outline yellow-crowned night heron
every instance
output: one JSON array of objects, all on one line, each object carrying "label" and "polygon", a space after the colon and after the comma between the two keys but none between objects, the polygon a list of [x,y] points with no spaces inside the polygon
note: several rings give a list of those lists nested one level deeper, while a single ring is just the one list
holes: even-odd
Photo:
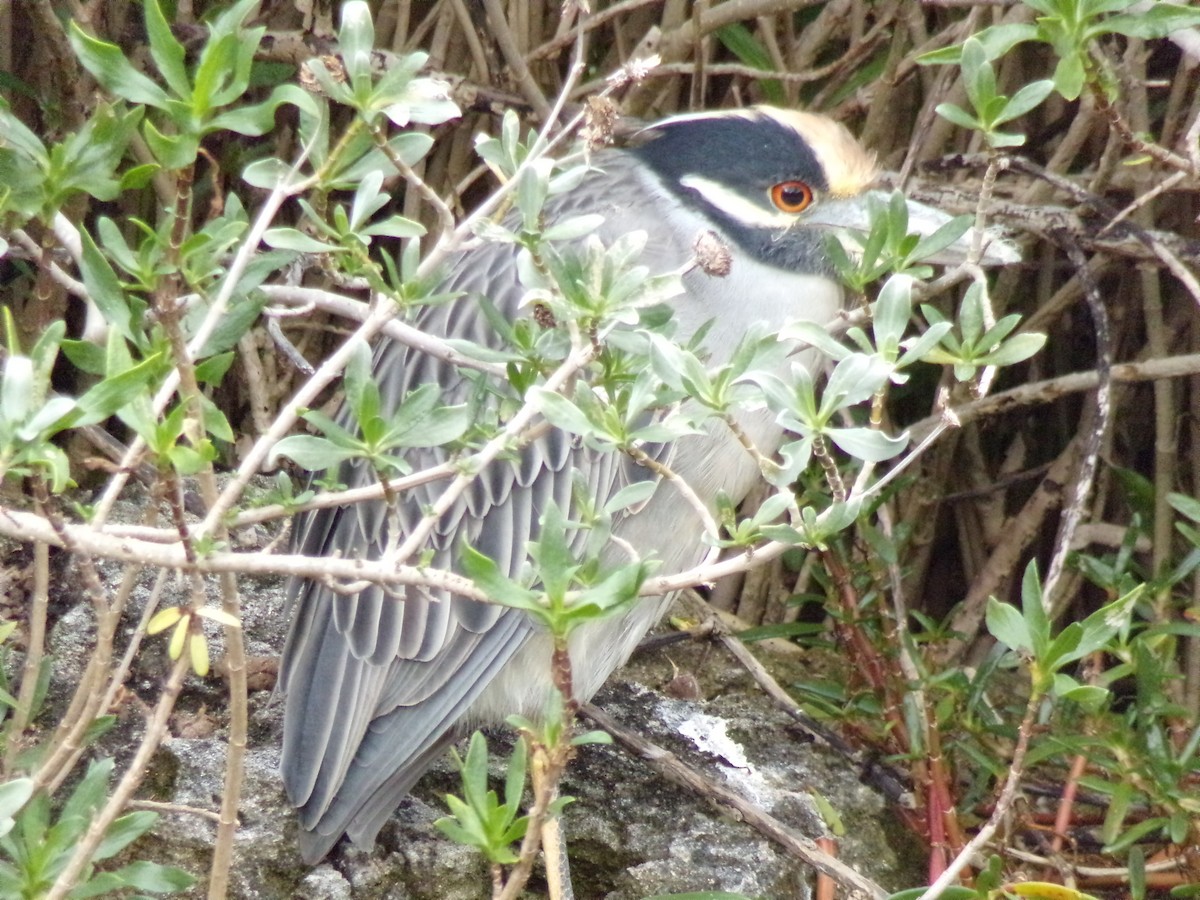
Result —
[{"label": "yellow-crowned night heron", "polygon": [[[425,768],[466,730],[517,712],[535,719],[547,700],[550,642],[523,613],[430,590],[408,590],[401,602],[373,586],[352,597],[337,594],[318,582],[294,583],[294,617],[281,668],[286,701],[282,771],[290,799],[299,810],[304,858],[320,860],[343,833],[368,845]],[[677,270],[693,258],[697,236],[713,231],[731,252],[732,266],[724,276],[694,266],[683,278],[686,293],[671,301],[681,342],[711,322],[702,344],[713,363],[724,362],[750,322],[762,321],[776,328],[797,317],[825,324],[839,311],[843,296],[825,254],[828,229],[864,222],[862,196],[875,174],[873,159],[838,123],[817,115],[759,107],[751,110],[676,116],[643,129],[624,147],[599,152],[581,185],[547,205],[546,218],[599,212],[606,219],[598,234],[607,242],[636,229],[651,235],[641,260],[653,273]],[[514,456],[493,463],[439,523],[431,540],[433,565],[453,569],[464,538],[515,578],[548,500],[570,513],[573,472],[582,472],[599,502],[648,472],[621,455],[593,452],[560,431],[552,431]],[[505,316],[516,317],[525,288],[519,283],[513,245],[488,244],[464,253],[455,261],[444,290],[464,293],[457,301],[424,309],[416,323],[429,333],[494,345],[499,339],[480,312],[477,297],[488,297]],[[679,572],[703,558],[702,524],[680,492],[660,486],[648,503],[614,523],[613,535],[662,564],[661,573]],[[759,478],[758,466],[723,422],[665,448],[669,464],[708,503],[722,491],[737,503]],[[669,598],[655,598],[576,631],[569,646],[577,696],[589,698],[663,614]],[[386,542],[387,513],[382,501],[306,514],[297,524],[298,546],[305,554],[377,558]],[[428,382],[439,384],[448,403],[460,401],[468,388],[459,369],[398,342],[378,347],[373,368],[386,407],[393,409],[409,390]],[[740,425],[765,454],[780,446],[781,429],[766,411],[742,414]],[[405,494],[397,517],[409,528],[441,491],[435,484]],[[345,465],[338,477],[353,487],[374,478],[365,466]],[[445,461],[446,450],[414,451],[409,460],[416,469]]]}]

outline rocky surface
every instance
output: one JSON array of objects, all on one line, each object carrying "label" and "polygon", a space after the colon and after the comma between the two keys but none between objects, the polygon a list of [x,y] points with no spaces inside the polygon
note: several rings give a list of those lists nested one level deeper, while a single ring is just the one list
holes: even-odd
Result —
[{"label": "rocky surface", "polygon": [[[921,856],[882,796],[860,783],[852,764],[813,740],[773,705],[729,655],[710,642],[685,641],[640,653],[595,699],[610,715],[811,838],[828,834],[813,796],[827,801],[846,827],[838,842],[842,860],[890,890],[920,883],[920,873],[905,862]],[[421,781],[369,851],[343,844],[318,868],[304,867],[295,848],[296,824],[277,773],[282,705],[273,695],[273,675],[287,626],[282,579],[242,578],[243,626],[251,669],[250,734],[230,896],[239,900],[282,898],[473,900],[491,895],[487,867],[479,855],[442,837],[432,823],[447,812],[442,797],[459,786],[450,760],[443,760]],[[640,759],[614,746],[582,746],[561,791],[575,799],[564,815],[577,898],[583,900],[634,900],[665,893],[718,890],[760,898],[809,897],[813,870],[711,802],[667,781]],[[225,686],[220,676],[221,632],[214,626],[208,632],[217,666],[207,679],[190,678],[172,719],[171,736],[156,754],[138,796],[191,810],[165,812],[153,832],[131,847],[131,856],[181,866],[201,879],[189,896],[203,897],[224,776],[227,729]],[[96,753],[128,761],[168,666],[165,635],[143,639],[117,709],[119,724],[96,744]],[[55,660],[47,717],[63,707],[87,660],[95,634],[91,610],[78,596],[57,597],[49,649]],[[155,594],[154,574],[146,571],[131,594],[121,643],[128,646],[142,612]],[[816,663],[795,655],[771,660],[782,683],[812,671]],[[490,736],[497,787],[512,738],[499,731]],[[185,585],[168,578],[158,588],[158,608],[185,600]],[[102,572],[115,592],[123,572],[114,565]],[[544,895],[536,878],[526,896]]]},{"label": "rocky surface", "polygon": [[[815,792],[829,802],[846,826],[839,843],[841,859],[891,889],[917,882],[918,875],[904,871],[907,838],[879,795],[859,782],[847,761],[816,744],[763,696],[736,664],[714,645],[690,642],[639,655],[596,699],[610,714],[812,838],[828,833],[813,798]],[[614,746],[592,745],[581,748],[562,790],[577,800],[566,809],[565,820],[577,897],[634,900],[663,893],[720,889],[761,898],[807,898],[812,870],[706,800],[668,782],[639,759]],[[445,840],[431,824],[446,811],[440,797],[457,787],[457,776],[448,760],[433,768],[368,851],[342,844],[328,861],[311,870],[302,865],[294,848],[296,824],[277,777],[280,705],[267,690],[251,695],[251,735],[231,896],[238,898],[412,898],[416,900],[476,900],[490,895],[487,869],[478,853]],[[212,734],[172,737],[160,751],[150,781],[157,799],[212,810],[219,804],[224,760],[222,713],[206,712],[200,720],[213,722]],[[206,872],[214,822],[191,814],[168,813],[144,848],[151,859],[168,859],[198,874]],[[247,632],[253,651],[277,647],[282,635],[280,586],[267,583],[247,593]],[[184,698],[176,732],[188,732],[200,703],[208,710],[220,709],[219,684],[195,685]],[[681,670],[695,677],[694,699],[676,699],[663,692]],[[491,739],[497,784],[510,743],[498,732]],[[528,896],[542,893],[535,881]]]}]

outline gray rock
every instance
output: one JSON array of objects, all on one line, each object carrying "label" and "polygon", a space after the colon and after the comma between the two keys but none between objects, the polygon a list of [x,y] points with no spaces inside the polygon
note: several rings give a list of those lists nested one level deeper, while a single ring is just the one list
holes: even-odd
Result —
[{"label": "gray rock", "polygon": [[[818,790],[846,822],[847,835],[840,840],[841,859],[891,889],[919,882],[919,872],[903,872],[904,852],[915,845],[894,821],[883,798],[860,783],[845,761],[813,743],[767,700],[734,664],[709,645],[674,646],[670,662],[660,653],[639,657],[597,699],[607,712],[717,780],[741,792],[787,824],[815,838],[826,832],[811,793]],[[618,747],[582,746],[561,790],[576,799],[564,816],[577,895],[580,899],[635,900],[659,893],[721,889],[760,898],[808,898],[813,875],[810,868],[710,803],[670,783]],[[432,824],[446,810],[441,796],[457,789],[457,775],[448,759],[433,768],[368,851],[343,843],[326,863],[310,872],[301,865],[294,849],[295,821],[283,798],[275,772],[279,705],[256,700],[253,709],[255,745],[250,747],[232,896],[240,898],[309,897],[415,900],[475,900],[491,895],[488,869],[479,854],[444,839]],[[173,740],[163,749],[177,760],[176,801],[216,807],[222,775],[223,747],[218,735],[209,740]],[[704,700],[673,700],[656,689],[672,678],[674,664],[705,670],[701,678]],[[172,820],[161,838],[190,845],[203,872],[203,850],[211,842],[212,824]],[[490,735],[494,775],[499,783],[512,738],[498,732]],[[530,886],[529,896],[544,895],[539,876]]]},{"label": "gray rock", "polygon": [[[825,833],[812,793],[819,792],[847,824],[839,853],[845,862],[892,890],[921,882],[920,870],[904,871],[906,852],[914,846],[878,794],[860,783],[848,762],[814,742],[781,713],[726,654],[710,644],[682,643],[663,651],[641,653],[595,700],[609,714],[812,838]],[[812,870],[708,801],[670,783],[639,760],[612,746],[582,746],[561,789],[575,799],[564,816],[577,896],[582,900],[635,900],[659,893],[718,890],[764,898],[809,897]],[[479,854],[445,839],[432,823],[447,812],[442,796],[458,789],[457,772],[443,759],[419,784],[369,850],[340,845],[329,860],[312,870],[302,865],[295,848],[296,822],[277,775],[282,705],[266,689],[250,695],[250,736],[229,896],[241,900],[284,898],[474,900],[490,896],[490,872]],[[180,718],[154,760],[140,794],[147,799],[217,811],[223,787],[227,734],[224,683],[214,674],[205,680],[190,678],[178,705]],[[190,896],[203,898],[215,832],[213,819],[182,811],[165,813],[152,833],[132,847],[132,857],[182,866],[201,880]],[[277,654],[286,631],[282,579],[241,579],[247,651],[254,656]],[[59,617],[51,638],[57,696],[64,699],[90,648],[92,611],[81,601]],[[152,704],[168,665],[163,638],[149,638],[140,650],[128,685]],[[141,715],[134,713],[102,741],[100,751],[125,760],[143,731]],[[490,736],[497,788],[513,737],[498,731]],[[146,573],[130,599],[131,623],[151,595],[152,573]],[[674,699],[663,693],[679,667],[688,677],[690,700]],[[185,585],[175,583],[158,605],[183,601]],[[209,629],[214,658],[222,653],[220,630]],[[537,875],[526,896],[545,895]],[[182,725],[188,714],[208,728]],[[115,584],[121,569],[103,572]]]}]

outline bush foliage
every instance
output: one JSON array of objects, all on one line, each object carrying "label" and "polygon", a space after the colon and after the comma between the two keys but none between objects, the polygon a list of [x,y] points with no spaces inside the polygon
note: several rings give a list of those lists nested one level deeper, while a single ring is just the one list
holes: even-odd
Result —
[{"label": "bush foliage", "polygon": [[[344,459],[364,458],[380,478],[380,497],[416,482],[403,450],[450,443],[475,465],[517,447],[543,419],[611,452],[633,454],[749,402],[771,406],[795,434],[780,460],[761,460],[766,487],[755,505],[707,510],[712,549],[749,560],[711,599],[743,617],[747,640],[773,636],[850,650],[857,664],[834,682],[785,685],[811,714],[851,731],[905,772],[917,801],[907,820],[930,845],[930,879],[953,880],[975,849],[1003,854],[964,892],[981,897],[1033,872],[1144,896],[1189,882],[1173,858],[1195,850],[1200,699],[1198,447],[1200,14],[1184,5],[1087,0],[972,3],[751,0],[580,4],[454,3],[66,2],[34,0],[0,9],[0,243],[4,346],[0,404],[0,521],[7,578],[0,867],[7,896],[58,897],[185,889],[192,879],[160,861],[125,858],[155,814],[128,810],[181,691],[210,668],[210,642],[220,631],[228,682],[228,762],[208,894],[226,893],[247,732],[246,667],[238,577],[260,572],[398,583],[428,579],[531,611],[557,636],[641,593],[708,582],[705,568],[667,584],[642,562],[604,573],[573,555],[562,534],[580,526],[604,542],[612,514],[643,499],[635,488],[577,524],[550,508],[529,554],[540,577],[516,584],[478,553],[460,575],[425,571],[417,538],[397,568],[309,558],[238,542],[246,531],[346,497],[320,473]],[[677,285],[636,270],[639,236],[601,247],[582,218],[542,228],[541,204],[577,179],[584,159],[575,138],[601,145],[620,121],[757,102],[817,110],[848,124],[878,156],[886,186],[966,217],[942,245],[971,223],[1004,229],[1024,260],[997,271],[933,267],[939,247],[910,235],[903,203],[880,201],[871,233],[837,261],[845,282],[868,303],[836,336],[801,324],[781,338],[818,346],[831,360],[827,377],[786,384],[760,374],[779,337],[750,330],[728,366],[716,367],[674,340],[658,311]],[[439,301],[438,269],[468,240],[515,242],[539,265],[527,285],[561,329],[493,320],[509,351],[448,344],[407,325],[413,310]],[[527,861],[526,825],[559,808],[547,795],[518,818],[519,776],[500,799],[486,788],[484,746],[473,741],[445,833],[483,849],[502,879]],[[493,423],[422,389],[387,411],[369,377],[369,340],[381,332],[461,363],[500,397]],[[136,747],[119,764],[91,758],[137,655],[162,635],[167,650]],[[45,647],[59,598],[85,604],[95,630],[87,665],[46,704],[53,663]],[[574,741],[571,704],[558,703],[548,723],[519,723],[530,748],[560,770]],[[186,601],[159,611],[129,601],[143,570],[184,573]],[[1019,790],[1059,797],[994,835]],[[132,497],[145,511],[138,524],[113,516]],[[264,472],[272,491],[247,491]],[[343,399],[354,422],[332,416]]]}]

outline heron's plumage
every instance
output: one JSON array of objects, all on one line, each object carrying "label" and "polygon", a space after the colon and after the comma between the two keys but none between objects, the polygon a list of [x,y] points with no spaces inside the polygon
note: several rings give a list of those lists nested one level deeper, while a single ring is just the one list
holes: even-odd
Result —
[{"label": "heron's plumage", "polygon": [[[430,762],[467,728],[514,713],[537,715],[545,701],[550,643],[522,613],[421,587],[390,597],[378,585],[346,597],[319,583],[298,580],[293,585],[294,619],[282,662],[281,685],[286,694],[283,775],[290,798],[299,810],[305,859],[320,859],[344,832],[357,842],[369,842]],[[603,151],[579,188],[549,203],[547,220],[588,211],[605,215],[599,235],[606,243],[637,229],[652,233],[640,261],[656,274],[681,268],[693,258],[696,236],[710,230],[729,246],[734,266],[724,278],[695,267],[684,276],[685,293],[670,302],[682,337],[711,322],[705,345],[715,363],[725,359],[752,321],[778,327],[795,317],[825,322],[837,311],[841,293],[822,261],[822,237],[805,231],[803,214],[764,230],[745,218],[712,211],[722,194],[705,196],[704,185],[725,185],[765,214],[769,200],[754,180],[805,178],[820,192],[846,192],[874,168],[841,127],[807,114],[760,112],[685,117],[650,128],[630,149]],[[557,429],[488,467],[439,521],[428,543],[434,567],[454,569],[464,539],[495,560],[502,571],[515,578],[525,561],[525,543],[537,537],[538,519],[552,500],[570,514],[573,473],[581,473],[600,505],[631,481],[650,477],[627,457],[593,451]],[[517,318],[522,294],[511,245],[489,243],[458,256],[443,288],[462,297],[420,312],[414,324],[435,335],[495,346],[501,341],[477,310],[483,295],[506,317]],[[660,485],[649,502],[615,521],[613,533],[674,573],[695,564],[704,556],[703,527],[680,493]],[[725,425],[717,421],[698,434],[655,449],[708,503],[722,490],[737,502],[758,478],[757,466]],[[571,638],[573,669],[578,695],[589,697],[662,614],[667,600],[655,598],[635,605],[629,613],[587,625]],[[298,549],[306,555],[379,558],[386,543],[389,517],[382,501],[305,513],[297,523]],[[408,392],[422,384],[437,384],[446,404],[471,400],[476,382],[454,366],[397,342],[384,341],[373,361],[385,411],[394,410]],[[741,154],[746,172],[725,169],[736,133],[721,137],[721,154],[681,151],[709,129],[737,125],[753,140]],[[445,487],[436,481],[403,494],[396,515],[403,532],[412,528]],[[771,417],[762,411],[743,414],[741,423],[767,455],[777,449],[782,433]],[[415,471],[447,461],[446,449],[414,449],[406,458]],[[346,463],[338,477],[351,488],[374,482],[373,473],[361,463]],[[754,134],[762,134],[773,159],[753,159]]]}]

